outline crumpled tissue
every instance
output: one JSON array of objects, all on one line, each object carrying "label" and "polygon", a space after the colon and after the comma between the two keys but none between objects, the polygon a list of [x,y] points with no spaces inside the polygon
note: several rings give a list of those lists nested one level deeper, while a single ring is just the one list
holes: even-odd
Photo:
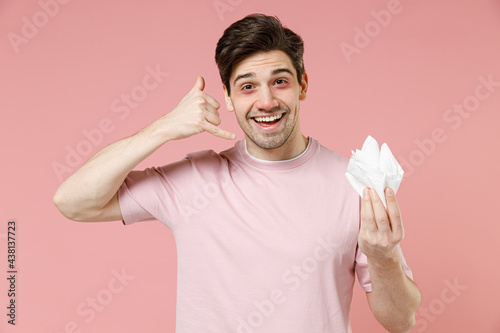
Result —
[{"label": "crumpled tissue", "polygon": [[379,146],[376,140],[372,137],[368,136],[360,150],[353,151],[347,169],[346,176],[353,187],[362,198],[363,194],[363,189],[367,187],[374,188],[386,208],[387,208],[384,189],[390,187],[396,193],[403,178],[404,172],[391,152],[386,143],[384,143],[379,152]]}]

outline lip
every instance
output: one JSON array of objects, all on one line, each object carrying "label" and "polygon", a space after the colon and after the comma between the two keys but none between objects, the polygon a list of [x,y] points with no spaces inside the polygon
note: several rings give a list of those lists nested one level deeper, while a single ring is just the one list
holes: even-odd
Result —
[{"label": "lip", "polygon": [[[272,115],[268,114],[261,116],[259,116],[251,117],[251,121],[258,130],[262,132],[272,132],[276,130],[281,124],[283,119],[287,116],[287,115],[288,114],[285,112],[274,114]],[[268,126],[263,126],[256,122],[253,118],[258,117],[269,117],[277,115],[281,115],[279,114],[283,114],[279,121],[272,125]]]}]

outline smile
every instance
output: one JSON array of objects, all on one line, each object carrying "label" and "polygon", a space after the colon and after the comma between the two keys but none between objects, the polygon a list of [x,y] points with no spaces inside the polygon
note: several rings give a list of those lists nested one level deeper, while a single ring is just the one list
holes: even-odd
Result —
[{"label": "smile", "polygon": [[262,131],[268,132],[269,131],[273,131],[278,128],[278,127],[281,123],[281,121],[287,113],[283,113],[281,114],[269,117],[256,117],[252,118],[257,126],[258,129]]},{"label": "smile", "polygon": [[252,118],[257,122],[266,122],[268,123],[273,122],[282,118],[283,114],[279,114],[281,115],[278,115],[270,117],[260,117]]}]

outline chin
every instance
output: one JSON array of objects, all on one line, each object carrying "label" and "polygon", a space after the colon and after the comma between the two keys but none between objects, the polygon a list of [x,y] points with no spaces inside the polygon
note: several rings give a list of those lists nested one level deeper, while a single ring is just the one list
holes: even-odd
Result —
[{"label": "chin", "polygon": [[290,136],[289,136],[285,138],[283,133],[280,133],[266,139],[265,139],[261,137],[259,139],[259,134],[253,136],[249,136],[250,140],[259,147],[263,149],[270,150],[276,149],[279,148],[284,145],[287,140]]}]

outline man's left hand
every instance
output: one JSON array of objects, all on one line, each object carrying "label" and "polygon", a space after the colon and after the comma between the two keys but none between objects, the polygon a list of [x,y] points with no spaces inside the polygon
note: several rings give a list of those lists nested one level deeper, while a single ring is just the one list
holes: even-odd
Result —
[{"label": "man's left hand", "polygon": [[374,189],[365,188],[363,192],[363,197],[361,207],[361,225],[358,239],[358,243],[361,250],[372,263],[382,264],[389,260],[399,259],[399,255],[397,251],[397,246],[404,237],[404,231],[400,212],[394,192],[391,188],[385,188],[385,195],[387,206],[387,211],[382,202]]}]

